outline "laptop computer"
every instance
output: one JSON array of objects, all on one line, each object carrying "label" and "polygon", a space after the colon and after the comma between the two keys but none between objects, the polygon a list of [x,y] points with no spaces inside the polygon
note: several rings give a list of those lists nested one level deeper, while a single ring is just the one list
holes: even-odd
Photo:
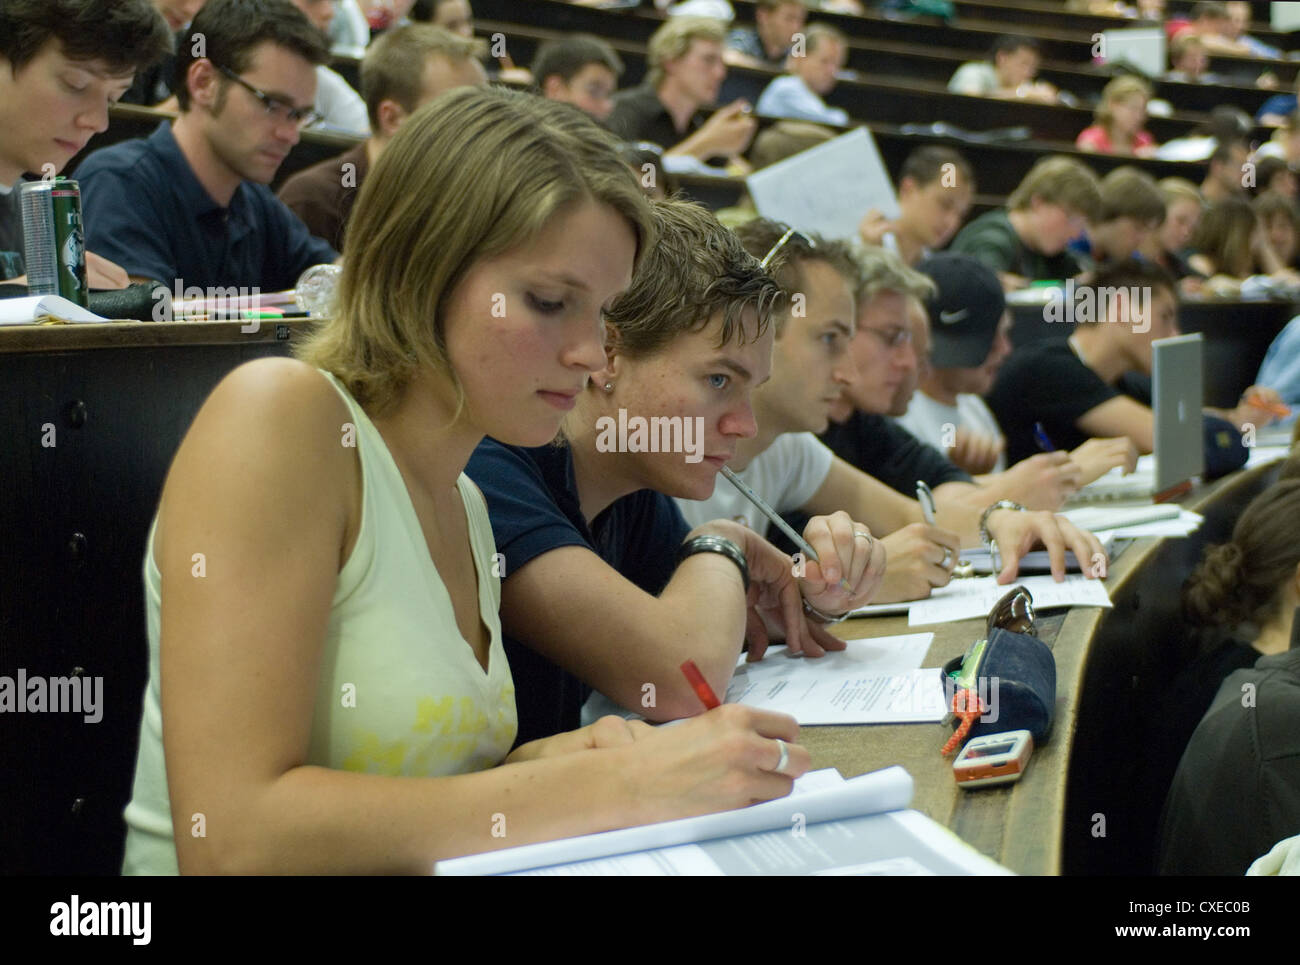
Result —
[{"label": "laptop computer", "polygon": [[1127,477],[1117,467],[1072,495],[1067,502],[1075,504],[1109,500],[1154,498],[1156,502],[1171,499],[1191,489],[1192,479],[1204,471],[1204,435],[1202,411],[1202,374],[1203,340],[1200,332],[1154,341],[1152,389],[1154,424],[1154,458],[1140,460],[1138,469]]}]

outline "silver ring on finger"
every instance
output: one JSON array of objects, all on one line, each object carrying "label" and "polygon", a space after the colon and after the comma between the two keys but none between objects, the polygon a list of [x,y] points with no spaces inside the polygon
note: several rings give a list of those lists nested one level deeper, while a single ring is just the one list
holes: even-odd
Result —
[{"label": "silver ring on finger", "polygon": [[789,761],[788,745],[782,739],[775,739],[780,751],[780,757],[776,767],[771,770],[774,773],[785,775],[785,769]]},{"label": "silver ring on finger", "polygon": [[868,532],[854,529],[854,538],[860,538],[867,541],[869,548],[872,542],[872,537]]},{"label": "silver ring on finger", "polygon": [[943,548],[944,554],[940,565],[944,570],[951,571],[954,560],[954,555],[949,547],[945,546]]}]

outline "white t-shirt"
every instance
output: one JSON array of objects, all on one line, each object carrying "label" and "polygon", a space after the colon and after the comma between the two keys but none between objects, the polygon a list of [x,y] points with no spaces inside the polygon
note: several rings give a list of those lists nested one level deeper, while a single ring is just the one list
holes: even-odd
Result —
[{"label": "white t-shirt", "polygon": [[[787,433],[781,435],[743,471],[736,473],[757,495],[779,512],[791,512],[805,505],[821,487],[828,475],[833,458],[833,452],[811,433]],[[677,499],[676,502],[691,528],[715,519],[738,519],[760,534],[767,532],[768,520],[740,491],[720,475],[712,496],[706,500]]]},{"label": "white t-shirt", "polygon": [[[945,427],[964,427],[969,431],[1000,439],[1004,438],[997,420],[982,398],[977,395],[964,393],[958,394],[956,406],[945,405],[918,390],[913,394],[907,413],[896,421],[916,437],[946,454],[950,447],[944,443],[951,438],[951,431]],[[1001,472],[1007,469],[1005,451],[999,457],[992,472]]]},{"label": "white t-shirt", "polygon": [[950,79],[948,86],[948,91],[975,96],[992,96],[998,89],[998,78],[994,65],[986,61],[964,63],[960,66]]},{"label": "white t-shirt", "polygon": [[368,114],[364,101],[340,74],[323,65],[317,65],[317,92],[315,108],[323,116],[323,120],[316,126],[316,130],[329,129],[364,137],[370,134]]}]

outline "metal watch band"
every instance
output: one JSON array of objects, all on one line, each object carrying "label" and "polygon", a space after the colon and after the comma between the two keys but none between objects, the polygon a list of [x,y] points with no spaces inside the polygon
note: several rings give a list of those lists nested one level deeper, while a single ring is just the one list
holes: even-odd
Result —
[{"label": "metal watch band", "polygon": [[749,568],[744,553],[736,543],[724,537],[706,534],[695,537],[683,543],[679,551],[677,560],[678,564],[693,555],[704,552],[717,553],[730,559],[740,570],[745,591],[748,591],[750,584]]}]

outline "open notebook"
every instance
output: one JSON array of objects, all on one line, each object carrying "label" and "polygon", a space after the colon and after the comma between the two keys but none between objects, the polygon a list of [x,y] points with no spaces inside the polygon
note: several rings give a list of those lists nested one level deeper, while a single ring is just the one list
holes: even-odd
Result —
[{"label": "open notebook", "polygon": [[845,781],[834,768],[811,772],[798,780],[790,796],[733,811],[525,846],[438,862],[433,873],[441,875],[513,874],[578,875],[904,875],[1011,874],[1008,870],[976,851],[938,823],[908,807],[913,793],[913,779],[903,768],[896,766]]}]

